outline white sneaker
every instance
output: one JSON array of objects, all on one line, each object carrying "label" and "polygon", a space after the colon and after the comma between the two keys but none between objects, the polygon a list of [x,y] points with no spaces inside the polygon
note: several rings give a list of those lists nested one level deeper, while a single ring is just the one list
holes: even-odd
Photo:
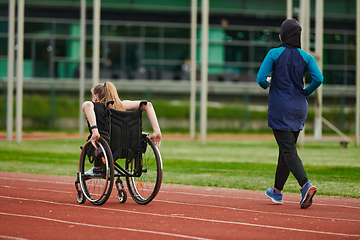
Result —
[{"label": "white sneaker", "polygon": [[96,176],[103,175],[104,175],[105,171],[105,169],[101,167],[95,168],[97,167],[92,167],[92,168],[84,173],[86,175],[91,176],[98,175]]},{"label": "white sneaker", "polygon": [[90,176],[95,174],[94,171],[95,167],[93,167],[90,169],[83,174],[88,175]]}]

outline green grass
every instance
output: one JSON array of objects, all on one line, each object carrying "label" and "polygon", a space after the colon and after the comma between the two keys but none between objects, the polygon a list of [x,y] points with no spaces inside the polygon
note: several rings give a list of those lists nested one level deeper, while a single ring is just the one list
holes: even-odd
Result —
[{"label": "green grass", "polygon": [[[160,148],[163,160],[164,172],[163,183],[203,186],[257,190],[262,190],[273,185],[277,159],[278,150],[274,140],[207,140],[206,146],[202,146],[198,140],[164,140]],[[341,148],[339,142],[320,142],[316,143],[306,142],[304,149],[298,149],[299,154],[303,161],[309,180],[318,187],[318,194],[332,196],[338,196],[360,198],[360,148],[356,148],[352,141],[347,149]],[[71,139],[57,139],[53,140],[34,140],[24,141],[20,144],[15,142],[0,141],[0,171],[7,171],[56,175],[64,175],[76,177],[80,150],[79,146],[83,144],[85,140]],[[294,177],[291,174],[285,186],[284,192],[299,193],[299,187]]]},{"label": "green grass", "polygon": [[[66,126],[63,124],[55,124],[55,119],[70,119],[75,120],[79,118],[79,101],[78,96],[71,95],[63,93],[57,93],[56,95],[46,94],[27,94],[25,93],[23,97],[23,116],[25,121],[31,121],[31,124],[24,124],[24,131],[30,131],[34,130],[41,131],[52,131],[59,130],[63,131],[75,129],[72,125]],[[252,105],[247,105],[242,102],[209,102],[207,116],[209,120],[240,120],[241,124],[222,125],[221,127],[209,127],[210,131],[223,132],[230,132],[241,133],[247,131],[270,131],[266,124],[255,127],[250,126],[248,121],[267,121],[267,104],[266,102],[259,106],[252,103]],[[349,135],[354,135],[354,127],[356,114],[354,106],[345,108],[327,103],[323,108],[322,116],[331,122],[343,132]],[[152,102],[155,107],[158,119],[167,121],[176,120],[189,120],[189,115],[190,103],[187,99],[170,101],[162,99],[153,99]],[[0,95],[0,121],[6,122],[6,95]],[[188,128],[181,126],[165,126],[161,129],[168,131],[175,131],[188,132]],[[310,103],[307,120],[307,123],[313,124],[315,112],[313,107]],[[332,130],[324,125],[323,132],[326,133],[335,134]],[[196,110],[196,118],[199,119],[200,109],[199,105]],[[86,100],[91,100],[90,91],[86,96]],[[0,130],[5,130],[5,124],[0,125]],[[132,96],[122,96],[126,99],[133,99]],[[145,127],[150,126],[147,123]]]}]

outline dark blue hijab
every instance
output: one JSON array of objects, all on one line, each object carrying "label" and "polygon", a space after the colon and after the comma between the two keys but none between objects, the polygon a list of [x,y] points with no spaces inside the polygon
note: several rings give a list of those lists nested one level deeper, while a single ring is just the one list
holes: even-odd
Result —
[{"label": "dark blue hijab", "polygon": [[298,21],[292,18],[293,19],[288,19],[284,21],[281,25],[280,30],[280,34],[282,42],[281,46],[291,48],[301,48],[301,31],[302,29]]}]

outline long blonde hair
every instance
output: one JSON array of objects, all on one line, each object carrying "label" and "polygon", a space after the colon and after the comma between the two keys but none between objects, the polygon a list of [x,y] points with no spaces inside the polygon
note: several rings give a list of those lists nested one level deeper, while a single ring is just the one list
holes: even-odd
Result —
[{"label": "long blonde hair", "polygon": [[106,105],[107,101],[110,100],[114,100],[114,104],[113,105],[109,105],[109,107],[119,111],[126,111],[126,110],[120,99],[118,95],[118,93],[114,84],[110,82],[105,82],[104,84],[100,84],[96,86],[92,89],[92,93],[95,95],[97,94],[101,103],[105,105]]}]

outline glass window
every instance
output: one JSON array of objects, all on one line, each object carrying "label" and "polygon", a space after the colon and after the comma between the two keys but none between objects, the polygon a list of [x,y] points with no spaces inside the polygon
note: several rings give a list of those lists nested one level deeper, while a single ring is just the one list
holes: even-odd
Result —
[{"label": "glass window", "polygon": [[36,39],[35,51],[35,63],[33,75],[35,77],[49,77],[49,57],[51,49],[50,50],[50,45],[49,40]]},{"label": "glass window", "polygon": [[140,27],[136,26],[131,25],[133,24],[127,24],[123,26],[121,25],[112,24],[114,25],[107,25],[106,28],[106,36],[114,36],[133,37],[139,37],[140,35]]},{"label": "glass window", "polygon": [[235,81],[248,82],[255,82],[256,80],[256,73],[254,69],[248,68],[240,68],[238,73],[235,77]]},{"label": "glass window", "polygon": [[164,44],[164,59],[180,60],[184,60],[189,55],[190,49],[190,45],[188,44]]},{"label": "glass window", "polygon": [[24,59],[31,59],[32,55],[32,41],[34,41],[37,39],[24,39]]},{"label": "glass window", "polygon": [[0,21],[0,33],[8,33],[8,21]]},{"label": "glass window", "polygon": [[230,30],[226,30],[225,33],[226,39],[229,38],[230,38],[234,41],[239,40],[243,41],[245,40],[249,40],[249,31]]},{"label": "glass window", "polygon": [[[90,41],[86,41],[85,54],[87,59],[88,58],[92,58],[93,50],[93,43],[90,39]],[[103,51],[100,51],[100,57],[102,57]],[[102,42],[100,42],[100,49],[102,49]]]},{"label": "glass window", "polygon": [[266,55],[268,50],[267,47],[254,47],[254,61],[257,62],[262,62],[264,59]]},{"label": "glass window", "polygon": [[350,65],[355,65],[356,63],[356,35],[348,35],[347,38],[348,49],[347,56],[347,64]]},{"label": "glass window", "polygon": [[108,58],[109,59],[111,60],[113,65],[112,67],[115,69],[121,69],[121,61],[122,57],[121,48],[121,43],[119,42],[111,42],[107,44],[107,48]]},{"label": "glass window", "polygon": [[155,38],[159,37],[159,28],[157,27],[146,27],[145,30],[145,37],[150,37]]},{"label": "glass window", "polygon": [[349,85],[356,85],[356,71],[347,71],[346,73],[347,77],[347,81],[346,84]]},{"label": "glass window", "polygon": [[49,61],[41,60],[36,60],[33,76],[34,77],[49,77]]},{"label": "glass window", "polygon": [[225,61],[236,62],[242,62],[249,61],[249,47],[241,46],[225,46]]},{"label": "glass window", "polygon": [[338,34],[325,34],[324,37],[324,43],[327,44],[344,44],[344,35]]},{"label": "glass window", "polygon": [[347,64],[350,65],[355,65],[356,63],[356,50],[354,49],[350,49],[352,50],[348,50],[347,59]]},{"label": "glass window", "polygon": [[139,44],[137,43],[126,43],[126,70],[131,71],[136,70],[140,67],[139,64]]},{"label": "glass window", "polygon": [[281,42],[279,38],[279,34],[281,33],[277,32],[271,32],[271,39],[270,41],[274,43],[278,43],[280,46]]},{"label": "glass window", "polygon": [[160,66],[156,64],[144,64],[144,67],[147,69],[148,79],[159,79],[160,72],[159,74],[159,72]]},{"label": "glass window", "polygon": [[33,33],[44,35],[50,35],[51,33],[51,23],[45,23],[29,22],[25,22],[24,25],[24,33],[26,34],[30,33],[35,34]]},{"label": "glass window", "polygon": [[340,70],[325,70],[324,73],[324,82],[327,84],[337,84],[342,85],[344,80],[344,72]]},{"label": "glass window", "polygon": [[55,42],[55,56],[60,57],[66,57],[66,51],[67,47],[66,42],[69,40],[62,40],[56,39]]},{"label": "glass window", "polygon": [[190,38],[190,29],[188,28],[164,28],[164,37],[167,38]]},{"label": "glass window", "polygon": [[[88,36],[92,36],[93,34],[93,28],[92,24],[87,24],[86,27],[86,35]],[[102,33],[102,29],[100,26],[100,30]],[[79,30],[80,32],[80,27]]]},{"label": "glass window", "polygon": [[0,38],[0,55],[4,55],[7,56],[8,54],[8,39],[6,38]]},{"label": "glass window", "polygon": [[344,50],[328,49],[327,50],[327,57],[323,60],[328,64],[339,64],[343,65],[344,63]]},{"label": "glass window", "polygon": [[[79,76],[79,63],[73,62],[58,62],[55,64],[55,68],[56,76],[59,78],[78,78]],[[88,65],[85,71],[86,77],[87,78],[91,78],[91,68],[88,68]]]},{"label": "glass window", "polygon": [[[56,39],[55,42],[55,51],[54,55],[57,57],[66,57],[77,58],[77,60],[80,56],[80,41],[78,40],[68,40]],[[86,41],[85,51],[86,57],[87,58],[91,58],[92,56],[92,41]],[[100,56],[102,53],[102,51],[100,51]]]},{"label": "glass window", "polygon": [[181,65],[177,64],[173,65],[166,64],[168,65],[163,65],[162,68],[163,71],[172,71],[174,73],[172,77],[171,78],[169,77],[168,79],[179,79],[179,72],[178,74],[180,67],[181,69]]},{"label": "glass window", "polygon": [[271,35],[269,30],[265,29],[262,31],[254,31],[254,41],[256,42],[263,43],[267,42],[271,40]]},{"label": "glass window", "polygon": [[67,35],[71,35],[72,24],[56,23],[55,26],[55,34]]},{"label": "glass window", "polygon": [[348,39],[347,44],[351,45],[355,45],[356,41],[356,35],[348,35],[347,41]]},{"label": "glass window", "polygon": [[159,44],[157,43],[145,43],[145,51],[144,58],[147,59],[158,59],[159,57]]}]

